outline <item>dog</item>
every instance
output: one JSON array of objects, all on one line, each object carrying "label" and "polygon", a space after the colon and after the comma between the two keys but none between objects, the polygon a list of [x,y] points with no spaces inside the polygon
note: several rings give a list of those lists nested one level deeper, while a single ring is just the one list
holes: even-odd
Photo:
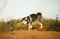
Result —
[{"label": "dog", "polygon": [[42,19],[42,14],[39,12],[36,13],[38,14],[34,14],[34,13],[29,15],[29,16],[22,18],[22,23],[27,24],[28,30],[31,30],[32,28],[32,24],[34,21],[38,21],[40,24],[41,25],[40,28],[42,28],[41,17]]}]

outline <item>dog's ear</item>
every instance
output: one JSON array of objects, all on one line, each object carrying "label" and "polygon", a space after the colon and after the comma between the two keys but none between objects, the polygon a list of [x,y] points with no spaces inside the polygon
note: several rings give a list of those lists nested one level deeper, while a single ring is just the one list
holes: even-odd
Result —
[{"label": "dog's ear", "polygon": [[36,15],[38,16],[38,15],[42,16],[42,13],[38,12],[37,13]]}]

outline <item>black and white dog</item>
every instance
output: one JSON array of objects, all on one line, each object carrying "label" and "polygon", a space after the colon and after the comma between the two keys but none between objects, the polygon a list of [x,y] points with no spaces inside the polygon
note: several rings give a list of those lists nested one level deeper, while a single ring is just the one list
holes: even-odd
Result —
[{"label": "black and white dog", "polygon": [[42,19],[42,15],[39,11],[37,14],[32,14],[26,17],[22,18],[22,23],[27,24],[28,28],[28,30],[31,30],[32,28],[32,22],[37,21],[39,22],[41,26],[39,27],[42,28],[41,17]]}]

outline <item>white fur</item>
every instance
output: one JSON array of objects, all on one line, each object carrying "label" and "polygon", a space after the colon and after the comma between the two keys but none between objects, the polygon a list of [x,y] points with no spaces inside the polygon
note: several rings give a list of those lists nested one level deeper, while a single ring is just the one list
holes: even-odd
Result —
[{"label": "white fur", "polygon": [[23,19],[22,23],[26,24],[28,23],[24,20]]},{"label": "white fur", "polygon": [[39,24],[41,25],[40,28],[42,28],[42,23]]},{"label": "white fur", "polygon": [[28,26],[28,30],[31,30],[32,28],[32,26],[29,22]]}]

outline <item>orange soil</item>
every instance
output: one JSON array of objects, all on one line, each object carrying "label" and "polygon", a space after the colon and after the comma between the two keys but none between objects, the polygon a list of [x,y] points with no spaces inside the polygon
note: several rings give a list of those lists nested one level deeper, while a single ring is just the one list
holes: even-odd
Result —
[{"label": "orange soil", "polygon": [[0,33],[0,39],[60,39],[60,32],[50,31],[43,31],[31,30],[32,31],[26,30],[16,30],[11,32],[5,33]]}]

